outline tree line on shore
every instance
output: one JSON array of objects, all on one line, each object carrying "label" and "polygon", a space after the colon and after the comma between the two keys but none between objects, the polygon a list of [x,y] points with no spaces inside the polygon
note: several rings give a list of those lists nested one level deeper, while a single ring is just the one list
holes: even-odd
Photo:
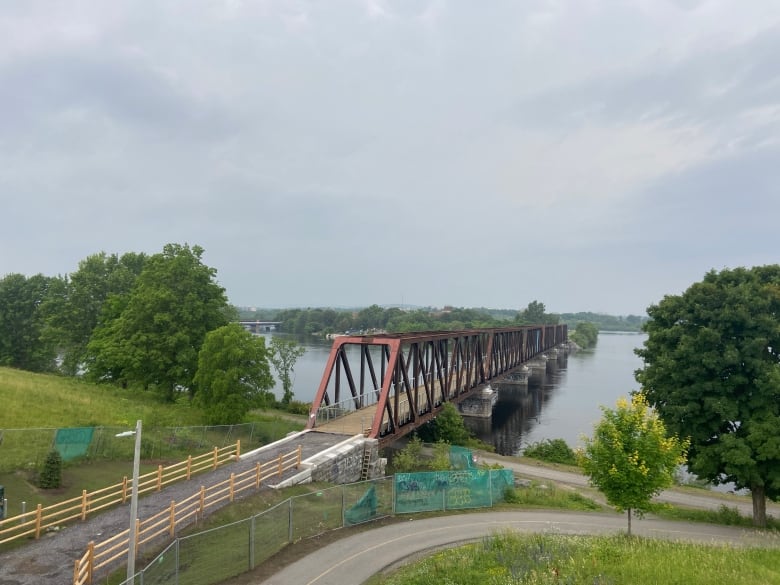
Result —
[{"label": "tree line on shore", "polygon": [[249,408],[275,403],[270,365],[274,365],[283,387],[282,405],[293,403],[291,372],[302,350],[293,340],[273,339],[267,348],[263,338],[254,336],[239,325],[237,311],[228,302],[224,289],[216,281],[216,270],[202,263],[202,247],[168,243],[160,253],[94,254],[80,262],[76,272],[62,276],[8,274],[0,280],[0,365],[38,372],[53,372],[136,390],[153,391],[164,401],[175,401],[183,397],[202,407],[207,424],[239,423]]}]

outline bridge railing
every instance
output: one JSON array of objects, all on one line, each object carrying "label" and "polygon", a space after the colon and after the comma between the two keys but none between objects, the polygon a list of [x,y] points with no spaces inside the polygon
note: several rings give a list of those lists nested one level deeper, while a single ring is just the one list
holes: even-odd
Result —
[{"label": "bridge railing", "polygon": [[317,410],[316,419],[316,423],[319,425],[327,423],[343,417],[360,409],[375,405],[378,401],[377,391],[373,390],[361,396],[348,398],[337,403],[333,403],[329,405],[323,405]]}]

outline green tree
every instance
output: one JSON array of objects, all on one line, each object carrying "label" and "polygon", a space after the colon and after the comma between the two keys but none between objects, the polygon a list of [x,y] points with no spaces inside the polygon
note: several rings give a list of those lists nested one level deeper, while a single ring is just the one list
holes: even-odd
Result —
[{"label": "green tree", "polygon": [[555,314],[547,314],[545,304],[534,300],[527,305],[526,309],[520,311],[514,320],[520,324],[536,325],[541,324],[557,324],[559,321],[559,316]]},{"label": "green tree", "polygon": [[581,349],[589,349],[596,346],[598,338],[598,329],[595,324],[588,322],[579,322],[573,332],[569,333],[569,338],[577,344]]},{"label": "green tree", "polygon": [[420,428],[419,433],[423,440],[434,443],[443,442],[453,445],[466,446],[470,440],[471,436],[456,406],[450,402],[445,402],[439,412],[433,420]]},{"label": "green tree", "polygon": [[54,369],[56,352],[54,347],[42,337],[43,317],[40,308],[52,289],[57,287],[59,281],[39,274],[28,278],[21,274],[9,274],[0,280],[0,365],[33,371],[46,371]]},{"label": "green tree", "polygon": [[59,488],[62,484],[62,459],[60,454],[56,449],[52,449],[47,455],[43,467],[38,476],[38,486],[43,489],[54,489]]},{"label": "green tree", "polygon": [[293,381],[292,376],[295,364],[300,357],[303,356],[306,350],[292,339],[275,336],[271,338],[269,358],[275,369],[282,383],[283,389],[283,394],[282,403],[286,405],[290,404],[294,396],[293,389]]},{"label": "green tree", "polygon": [[99,321],[106,300],[112,295],[128,295],[146,260],[146,256],[142,254],[128,253],[120,257],[116,254],[110,255],[102,252],[90,256],[80,262],[78,270],[62,280],[61,285],[48,298],[41,308],[46,320],[46,337],[58,348],[61,358],[61,371],[74,376],[85,362],[87,351],[87,345]]},{"label": "green tree", "polygon": [[635,394],[630,403],[624,399],[618,399],[616,410],[602,408],[603,416],[600,422],[596,424],[593,438],[586,438],[584,451],[580,454],[580,464],[593,485],[605,495],[609,504],[621,512],[626,509],[628,520],[628,534],[631,535],[631,512],[641,514],[648,510],[651,498],[673,483],[677,467],[684,462],[684,452],[687,447],[687,441],[680,441],[676,436],[668,437],[663,423],[655,411],[651,410],[642,394]]},{"label": "green tree", "polygon": [[193,381],[197,368],[198,354],[206,333],[228,323],[229,308],[224,289],[215,282],[216,270],[202,263],[203,248],[197,246],[169,244],[164,247],[163,252],[150,256],[127,298],[114,297],[88,345],[88,370],[92,378],[138,384],[157,389],[165,399],[172,401],[180,390],[188,390],[192,397],[195,389]]},{"label": "green tree", "polygon": [[264,338],[253,335],[234,322],[207,333],[198,356],[198,367],[194,380],[197,390],[195,402],[205,410],[207,424],[230,424],[240,422],[251,408],[271,404],[274,396],[270,391],[274,384],[267,358]]},{"label": "green tree", "polygon": [[650,320],[643,326],[649,337],[637,353],[644,361],[644,368],[635,373],[650,403],[656,408],[669,429],[692,439],[687,461],[690,470],[701,478],[717,484],[731,482],[738,488],[751,489],[754,525],[766,526],[766,497],[776,501],[780,495],[780,348],[780,265],[767,266],[708,272],[702,282],[693,284],[683,294],[668,296],[648,309]]}]

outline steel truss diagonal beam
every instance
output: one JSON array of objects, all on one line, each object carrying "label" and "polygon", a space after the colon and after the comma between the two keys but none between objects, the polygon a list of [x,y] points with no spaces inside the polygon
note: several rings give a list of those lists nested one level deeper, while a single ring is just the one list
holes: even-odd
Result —
[{"label": "steel truss diagonal beam", "polygon": [[357,431],[388,444],[434,418],[445,402],[457,403],[484,387],[493,380],[507,375],[535,357],[567,341],[567,325],[533,325],[528,326],[485,329],[337,337],[334,341],[319,388],[312,404],[307,428],[327,430],[330,422],[359,414],[362,422],[369,416],[370,424],[363,423]]}]

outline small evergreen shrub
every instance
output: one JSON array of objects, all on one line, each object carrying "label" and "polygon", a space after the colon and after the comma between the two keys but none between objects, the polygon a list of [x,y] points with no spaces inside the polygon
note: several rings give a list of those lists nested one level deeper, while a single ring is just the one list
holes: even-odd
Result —
[{"label": "small evergreen shrub", "polygon": [[62,458],[57,450],[53,449],[48,454],[45,460],[43,468],[38,477],[38,486],[43,489],[52,489],[59,488],[62,483]]},{"label": "small evergreen shrub", "polygon": [[570,465],[577,465],[577,460],[576,455],[563,439],[546,439],[546,440],[534,443],[529,445],[524,449],[523,454],[528,457],[548,462]]}]

